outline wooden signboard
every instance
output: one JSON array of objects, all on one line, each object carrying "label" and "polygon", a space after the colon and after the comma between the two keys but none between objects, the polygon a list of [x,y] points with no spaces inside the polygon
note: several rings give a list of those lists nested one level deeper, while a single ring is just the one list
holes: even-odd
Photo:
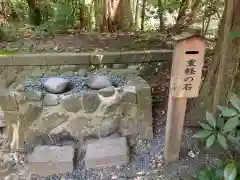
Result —
[{"label": "wooden signboard", "polygon": [[184,39],[178,40],[177,44],[176,44],[173,56],[172,69],[171,80],[170,87],[171,85],[172,96],[180,98],[181,97],[186,97],[190,98],[197,97],[199,92],[199,88],[201,83],[202,73],[202,68],[204,63],[205,47],[205,43],[202,37],[198,36],[191,36]]},{"label": "wooden signboard", "polygon": [[171,78],[169,95],[166,128],[165,136],[164,155],[164,159],[167,164],[174,161],[178,160],[179,156],[181,142],[184,123],[185,114],[187,102],[187,98],[197,97],[198,95],[202,77],[202,69],[204,61],[205,47],[205,43],[202,37],[185,33],[174,38],[176,44],[174,50],[172,65]]}]

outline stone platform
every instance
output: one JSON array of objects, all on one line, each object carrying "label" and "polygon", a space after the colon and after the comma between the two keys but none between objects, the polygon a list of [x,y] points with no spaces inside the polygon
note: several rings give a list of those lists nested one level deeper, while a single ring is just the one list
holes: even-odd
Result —
[{"label": "stone platform", "polygon": [[[0,105],[4,113],[4,117],[7,125],[8,135],[12,148],[23,148],[24,141],[29,141],[29,143],[36,144],[33,139],[42,135],[55,135],[61,133],[69,133],[75,139],[80,140],[83,138],[91,136],[99,136],[104,137],[112,133],[119,132],[124,136],[133,135],[138,135],[140,139],[153,139],[152,125],[151,89],[147,82],[132,72],[120,70],[114,73],[118,77],[128,79],[122,87],[110,87],[96,91],[96,90],[62,94],[56,94],[44,93],[33,88],[27,91],[18,86],[17,88],[10,91],[3,91],[0,95]],[[111,73],[109,69],[108,73]]]},{"label": "stone platform", "polygon": [[44,89],[42,82],[51,77],[28,79],[22,84],[20,84],[14,88],[2,90],[0,94],[0,104],[1,108],[4,112],[4,118],[6,122],[9,143],[12,151],[19,149],[23,149],[29,156],[35,152],[35,147],[42,146],[64,146],[66,141],[78,142],[83,143],[84,139],[99,138],[103,138],[115,133],[120,133],[121,137],[131,136],[149,140],[153,139],[152,118],[151,89],[148,83],[135,73],[137,72],[129,69],[124,70],[108,69],[103,69],[93,74],[103,74],[112,78],[112,86],[96,90],[84,87],[84,77],[88,77],[88,72],[81,75],[62,76],[69,79],[71,86],[66,92],[57,94],[50,93]]}]

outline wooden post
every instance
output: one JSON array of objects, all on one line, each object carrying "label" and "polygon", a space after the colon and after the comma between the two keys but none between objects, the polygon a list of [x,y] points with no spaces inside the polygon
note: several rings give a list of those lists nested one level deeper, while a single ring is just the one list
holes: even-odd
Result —
[{"label": "wooden post", "polygon": [[198,96],[199,89],[201,82],[203,62],[204,62],[205,46],[204,41],[202,37],[185,33],[185,34],[180,35],[173,38],[177,41],[177,43],[174,49],[172,65],[170,86],[169,93],[168,107],[166,127],[165,137],[164,154],[165,163],[167,164],[179,159],[179,155],[185,116],[187,102],[187,98],[192,98]]}]

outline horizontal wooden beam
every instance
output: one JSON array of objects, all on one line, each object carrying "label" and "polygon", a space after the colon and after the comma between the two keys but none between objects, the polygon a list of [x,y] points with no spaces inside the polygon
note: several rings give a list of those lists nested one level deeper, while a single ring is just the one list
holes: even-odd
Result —
[{"label": "horizontal wooden beam", "polygon": [[147,50],[143,51],[132,51],[110,52],[102,52],[80,53],[69,53],[71,52],[63,53],[51,53],[31,54],[27,54],[5,55],[0,55],[0,66],[31,66],[54,65],[90,65],[95,64],[93,65],[100,64],[127,64],[157,62],[162,62],[171,61],[173,53],[173,50]]}]

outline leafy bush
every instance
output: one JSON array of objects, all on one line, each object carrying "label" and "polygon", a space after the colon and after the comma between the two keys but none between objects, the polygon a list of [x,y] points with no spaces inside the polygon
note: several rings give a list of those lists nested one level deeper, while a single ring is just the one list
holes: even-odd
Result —
[{"label": "leafy bush", "polygon": [[37,31],[45,31],[51,33],[53,33],[57,31],[58,30],[66,30],[69,26],[74,24],[75,20],[74,15],[73,15],[71,6],[70,6],[67,4],[57,4],[55,9],[53,17],[49,20],[42,24],[37,28]]},{"label": "leafy bush", "polygon": [[[210,148],[215,142],[219,143],[226,151],[231,144],[239,153],[240,151],[240,142],[239,144],[240,136],[240,132],[239,128],[240,122],[240,101],[238,97],[234,94],[230,94],[229,99],[230,107],[218,106],[220,113],[217,119],[210,113],[206,111],[206,122],[198,122],[203,129],[192,136],[198,138],[206,142],[206,148]],[[240,180],[240,169],[235,160],[229,160],[225,162],[218,160],[214,161],[213,166],[207,165],[198,170],[196,175],[198,180],[236,180]]]},{"label": "leafy bush", "polygon": [[0,27],[0,40],[4,40],[5,38],[5,34],[4,30]]},{"label": "leafy bush", "polygon": [[223,162],[222,160],[217,159],[213,162],[213,166],[207,165],[198,170],[196,175],[196,179],[199,180],[236,180],[240,180],[240,172],[239,167],[238,167],[236,162],[234,161]]},{"label": "leafy bush", "polygon": [[200,126],[204,129],[200,131],[196,133],[195,133],[193,137],[201,139],[205,141],[206,143],[206,147],[210,148],[216,142],[220,144],[223,148],[227,150],[229,145],[230,144],[231,144],[235,147],[238,152],[240,152],[240,142],[239,144],[240,136],[240,129],[239,131],[238,127],[240,124],[240,101],[238,97],[234,94],[230,94],[229,98],[230,104],[231,102],[231,107],[227,107],[219,106],[218,107],[221,112],[218,118],[215,118],[211,113],[207,112],[206,113],[206,122],[199,122]]}]

